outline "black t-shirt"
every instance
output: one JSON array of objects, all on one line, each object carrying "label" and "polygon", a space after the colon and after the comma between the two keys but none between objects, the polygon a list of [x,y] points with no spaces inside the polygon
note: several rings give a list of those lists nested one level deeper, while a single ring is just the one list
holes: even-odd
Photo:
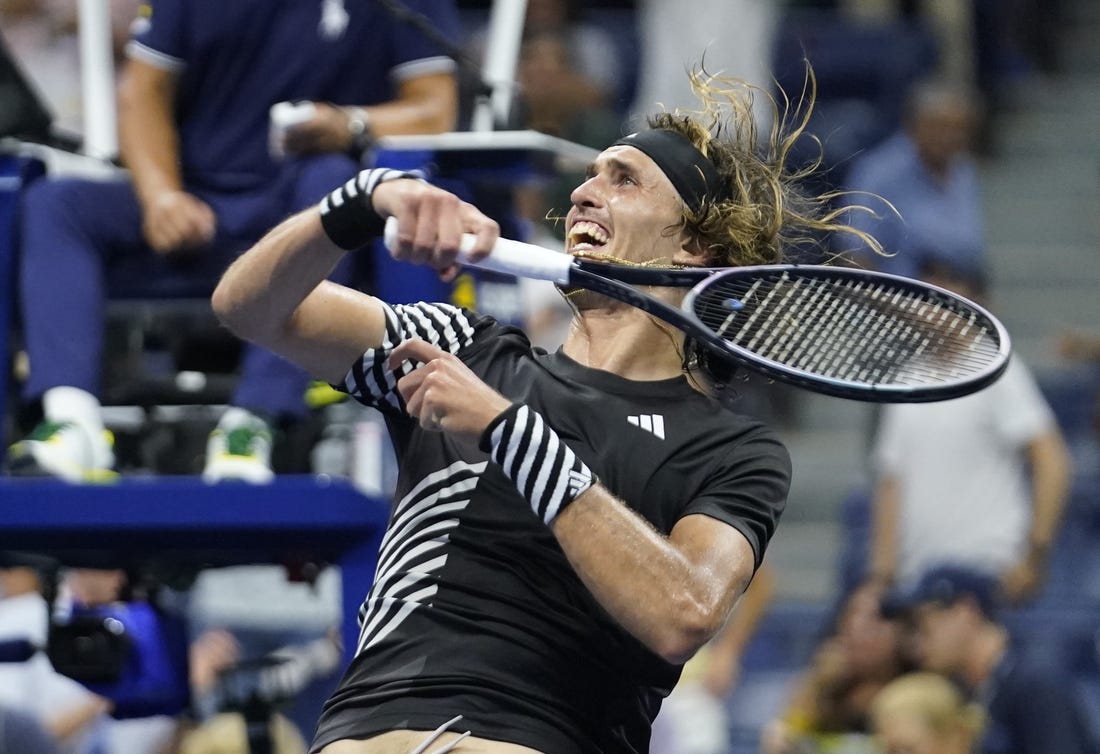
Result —
[{"label": "black t-shirt", "polygon": [[553,536],[503,473],[472,443],[461,443],[444,433],[423,431],[406,413],[394,388],[398,376],[385,369],[386,354],[403,339],[418,336],[458,355],[478,376],[505,396],[537,410],[610,491],[666,534],[686,514],[705,514],[734,526],[752,543],[758,565],[784,506],[790,479],[789,455],[774,434],[756,421],[734,414],[692,388],[684,378],[639,383],[580,365],[562,354],[534,351],[522,332],[446,305],[421,304],[389,308],[386,342],[354,366],[342,388],[384,411],[397,449],[400,471],[390,523],[380,553],[375,582],[360,612],[362,630],[357,656],[322,714],[314,748],[342,738],[363,738],[395,728],[431,730],[457,714],[464,717],[458,727],[480,737],[517,743],[551,754],[648,752],[651,723],[682,669],[656,655],[609,617],[576,575]]}]

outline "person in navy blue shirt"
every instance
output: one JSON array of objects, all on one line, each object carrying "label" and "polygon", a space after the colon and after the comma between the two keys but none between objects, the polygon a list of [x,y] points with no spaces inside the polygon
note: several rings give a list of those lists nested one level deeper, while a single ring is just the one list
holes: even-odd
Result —
[{"label": "person in navy blue shirt", "polygon": [[986,710],[988,718],[980,747],[981,754],[1095,754],[1099,750],[1086,721],[1081,699],[1074,693],[1072,679],[1055,665],[1039,663],[1015,645],[998,616],[999,588],[994,578],[950,563],[929,568],[908,591],[890,596],[884,605],[888,611],[905,611],[915,627],[915,648],[922,668],[948,676],[962,684]]},{"label": "person in navy blue shirt", "polygon": [[[114,457],[104,431],[99,398],[105,303],[110,295],[208,295],[227,264],[282,218],[316,202],[332,186],[356,175],[362,151],[374,137],[402,133],[432,133],[453,130],[457,114],[455,63],[429,34],[392,14],[380,2],[333,0],[154,0],[140,8],[132,30],[118,94],[120,154],[129,175],[101,181],[54,176],[31,185],[23,198],[20,298],[30,370],[24,398],[41,401],[45,422],[8,452],[11,473],[50,474],[77,482],[111,476]],[[247,345],[232,405],[211,437],[205,476],[211,481],[232,477],[260,483],[270,479],[270,420],[304,414],[305,372],[265,351]],[[448,39],[458,36],[458,19],[453,0],[404,0],[410,11],[421,14]],[[304,117],[287,130],[271,130],[271,108],[279,103],[310,103],[292,111]],[[332,279],[348,282],[351,269],[339,268]]]}]

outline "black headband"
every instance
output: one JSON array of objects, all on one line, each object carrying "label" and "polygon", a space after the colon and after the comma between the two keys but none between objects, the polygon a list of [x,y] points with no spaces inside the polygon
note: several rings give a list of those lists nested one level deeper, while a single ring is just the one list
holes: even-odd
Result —
[{"label": "black headband", "polygon": [[696,148],[688,138],[674,131],[663,129],[652,129],[631,134],[616,141],[612,146],[624,145],[637,148],[651,158],[669,179],[687,206],[698,213],[708,198],[713,198],[721,194],[721,178],[714,164]]}]

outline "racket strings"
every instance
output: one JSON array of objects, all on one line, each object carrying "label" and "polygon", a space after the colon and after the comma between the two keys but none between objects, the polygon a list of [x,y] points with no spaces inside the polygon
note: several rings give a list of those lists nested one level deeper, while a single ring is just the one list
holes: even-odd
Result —
[{"label": "racket strings", "polygon": [[703,323],[726,341],[772,362],[832,379],[873,384],[927,384],[964,378],[982,371],[999,355],[999,341],[983,317],[945,297],[941,299],[889,283],[822,277],[793,277],[787,273],[748,284],[738,281],[718,281],[695,300],[695,313]]}]

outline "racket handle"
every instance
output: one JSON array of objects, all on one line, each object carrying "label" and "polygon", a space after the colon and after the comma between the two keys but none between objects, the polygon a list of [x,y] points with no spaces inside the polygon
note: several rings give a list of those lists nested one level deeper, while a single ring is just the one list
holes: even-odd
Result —
[{"label": "racket handle", "polygon": [[[503,238],[498,239],[490,255],[478,261],[471,261],[467,255],[475,242],[475,235],[464,233],[457,258],[460,264],[512,276],[550,281],[565,284],[569,282],[569,272],[573,263],[572,257],[566,254],[552,251],[540,246]],[[391,216],[385,221],[384,242],[387,248],[392,250],[396,242],[398,220]]]}]

